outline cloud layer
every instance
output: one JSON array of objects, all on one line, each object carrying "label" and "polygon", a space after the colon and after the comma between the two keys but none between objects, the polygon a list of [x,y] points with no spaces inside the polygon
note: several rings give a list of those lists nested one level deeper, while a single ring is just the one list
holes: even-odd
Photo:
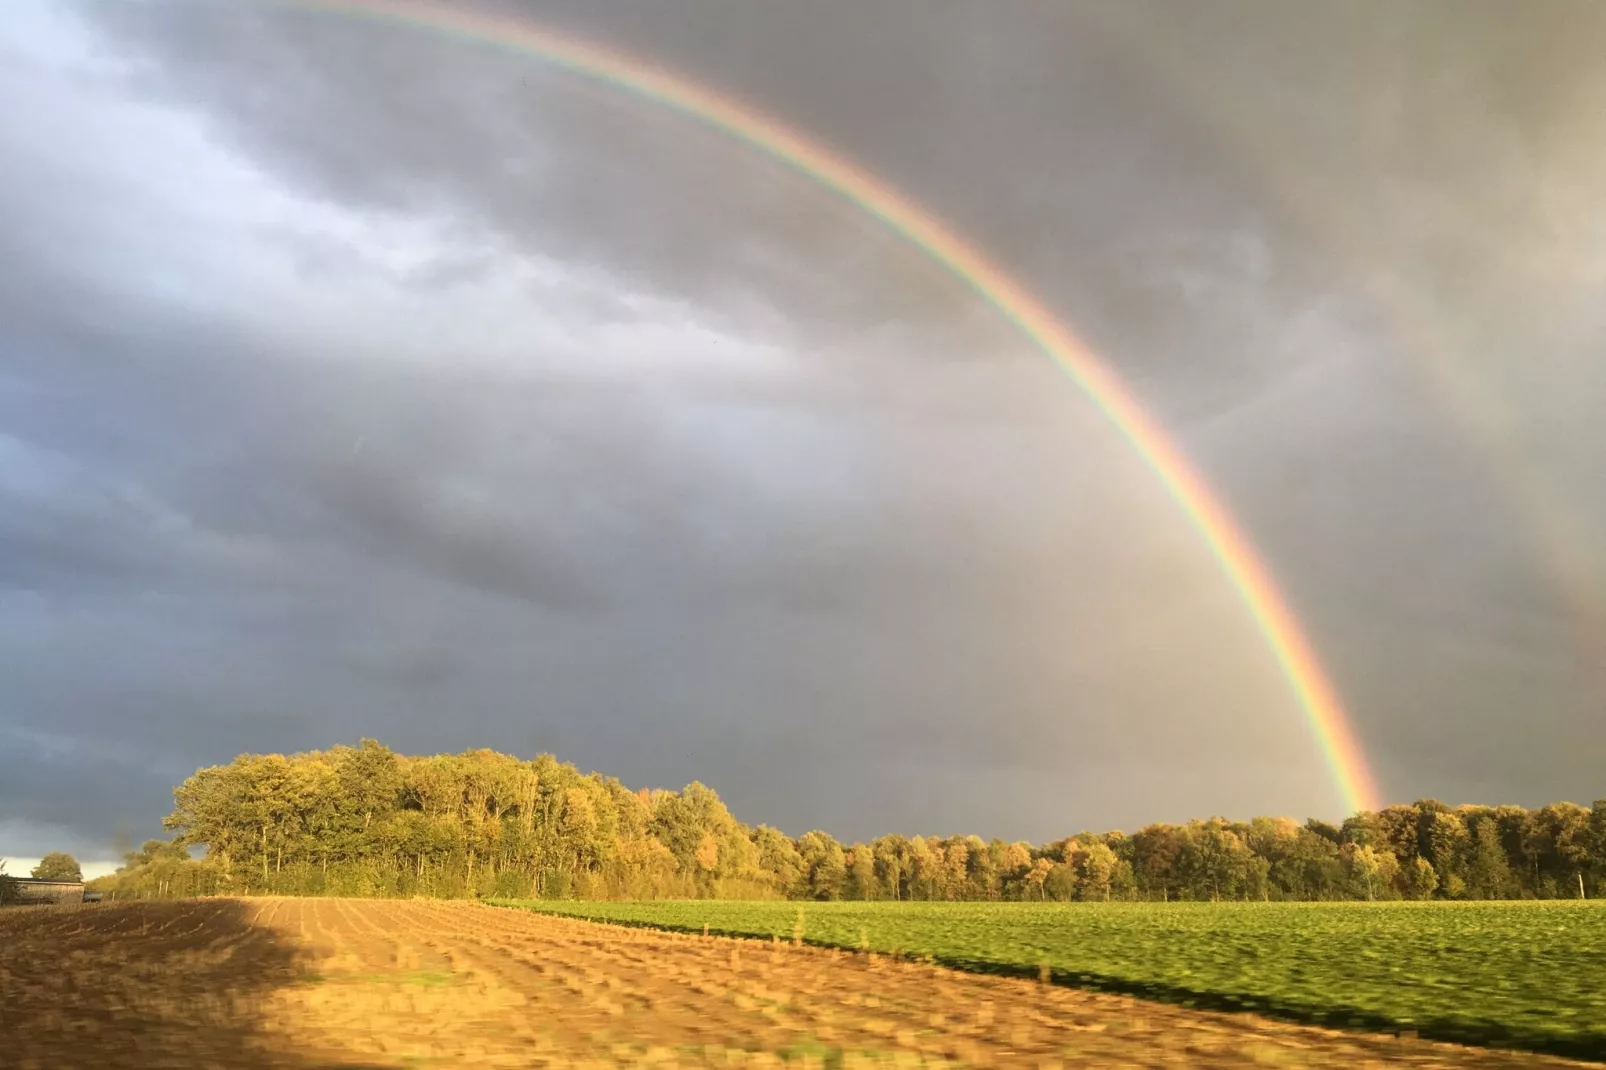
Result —
[{"label": "cloud layer", "polygon": [[[548,750],[639,784],[715,783],[745,819],[857,837],[892,830],[1046,836],[1213,812],[1338,813],[1342,806],[1296,703],[1224,579],[1175,508],[1085,397],[965,289],[838,199],[709,130],[522,57],[402,27],[258,5],[22,3],[0,36],[0,92],[33,105],[1,114],[0,296],[0,810],[10,852],[154,833],[176,780],[245,749],[301,750],[373,734],[404,750]],[[811,131],[953,221],[1076,325],[1176,435],[1264,552],[1344,695],[1388,794],[1534,803],[1598,791],[1600,557],[1606,505],[1590,476],[1606,467],[1599,292],[1606,275],[1589,194],[1606,178],[1596,67],[1574,44],[1588,4],[1515,28],[1497,8],[1438,33],[1404,15],[1327,14],[1316,29],[1257,4],[1249,23],[1129,5],[1038,12],[887,0],[874,6],[729,3],[540,5],[543,23],[648,55]],[[1583,587],[1557,592],[1556,546]]]}]

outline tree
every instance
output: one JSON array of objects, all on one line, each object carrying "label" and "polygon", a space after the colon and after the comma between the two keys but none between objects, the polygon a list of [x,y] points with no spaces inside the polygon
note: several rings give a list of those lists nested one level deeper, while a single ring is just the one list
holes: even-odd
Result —
[{"label": "tree", "polygon": [[798,851],[805,871],[803,880],[806,896],[818,900],[836,900],[843,897],[847,876],[847,862],[842,846],[829,834],[816,830],[806,834],[798,839]]},{"label": "tree", "polygon": [[1438,888],[1448,898],[1458,898],[1463,894],[1465,887],[1465,867],[1467,858],[1470,853],[1471,839],[1463,817],[1458,813],[1442,809],[1435,809],[1425,814],[1419,836],[1419,855],[1431,863],[1436,871]]},{"label": "tree", "polygon": [[910,846],[908,839],[902,835],[894,834],[881,837],[874,841],[872,846],[876,877],[881,887],[890,892],[894,901],[903,899],[904,882],[911,869]]},{"label": "tree", "polygon": [[1030,845],[1022,842],[1010,843],[995,840],[990,849],[996,856],[996,868],[1009,898],[1024,898],[1026,880],[1032,869],[1033,861]]},{"label": "tree", "polygon": [[1421,811],[1418,804],[1386,807],[1376,814],[1375,826],[1382,840],[1376,846],[1390,851],[1406,871],[1411,871],[1418,856],[1420,839]]},{"label": "tree", "polygon": [[852,846],[845,856],[846,870],[845,897],[858,900],[871,901],[882,897],[878,886],[874,853],[869,845],[860,843]]},{"label": "tree", "polygon": [[1309,818],[1306,823],[1305,827],[1309,832],[1326,840],[1336,846],[1340,845],[1344,842],[1342,830],[1330,823],[1314,818]]},{"label": "tree", "polygon": [[1438,876],[1432,864],[1426,859],[1419,856],[1405,869],[1409,876],[1409,890],[1412,898],[1419,900],[1429,900],[1438,886]]},{"label": "tree", "polygon": [[754,831],[753,840],[758,850],[758,869],[773,882],[775,890],[784,897],[807,897],[808,888],[803,858],[794,841],[779,831],[766,825],[761,825]]},{"label": "tree", "polygon": [[1077,889],[1077,879],[1075,865],[1063,862],[1053,866],[1044,883],[1044,892],[1046,897],[1057,901],[1068,902],[1075,897]]},{"label": "tree", "polygon": [[849,849],[822,831],[798,836],[738,822],[713,790],[695,782],[680,791],[633,789],[545,754],[526,760],[484,749],[453,755],[405,756],[365,739],[358,745],[287,755],[241,755],[226,765],[200,769],[174,791],[173,842],[152,841],[96,886],[112,897],[258,893],[390,896],[757,897],[896,899],[1273,899],[1597,895],[1606,890],[1606,799],[1588,810],[1562,802],[1544,807],[1450,807],[1431,799],[1354,815],[1342,827],[1316,820],[1191,821],[1186,825],[1151,825],[1133,835],[1081,833],[1040,846],[971,837],[885,836]]},{"label": "tree", "polygon": [[1054,867],[1053,861],[1046,857],[1040,857],[1034,861],[1022,879],[1023,886],[1021,898],[1042,900],[1046,898],[1044,894],[1044,885],[1050,873]]},{"label": "tree", "polygon": [[711,874],[716,870],[720,859],[719,843],[712,835],[704,834],[696,849],[694,857],[700,869]]},{"label": "tree", "polygon": [[935,900],[946,898],[946,858],[940,841],[914,836],[909,843],[909,895],[910,899]]},{"label": "tree", "polygon": [[1596,895],[1599,896],[1601,886],[1606,885],[1606,799],[1598,799],[1593,802],[1589,820],[1589,830],[1586,837],[1589,857],[1589,866],[1597,882]]},{"label": "tree", "polygon": [[1270,862],[1265,858],[1251,853],[1245,865],[1244,892],[1246,899],[1260,899],[1267,902],[1271,900]]},{"label": "tree", "polygon": [[1589,864],[1589,811],[1566,802],[1548,805],[1528,815],[1522,832],[1522,849],[1527,863],[1530,887],[1542,898],[1582,896],[1584,889],[1584,874]]},{"label": "tree", "polygon": [[1244,885],[1250,853],[1243,841],[1224,819],[1218,817],[1203,821],[1194,821],[1185,829],[1178,866],[1190,891],[1195,898],[1215,900],[1234,897]]},{"label": "tree", "polygon": [[1102,841],[1079,846],[1074,856],[1080,894],[1083,900],[1107,901],[1110,896],[1111,886],[1119,861],[1114,851]]},{"label": "tree", "polygon": [[1000,884],[996,864],[991,847],[978,836],[971,835],[964,839],[965,889],[964,894],[966,898],[981,900],[997,900],[1000,896]]},{"label": "tree", "polygon": [[1132,838],[1134,876],[1140,890],[1149,897],[1169,901],[1181,878],[1177,868],[1182,846],[1181,830],[1172,825],[1154,824],[1139,830]]},{"label": "tree", "polygon": [[1337,829],[1332,829],[1333,837],[1317,832],[1308,824],[1297,828],[1291,842],[1280,844],[1281,857],[1273,860],[1268,879],[1282,897],[1297,900],[1324,900],[1341,893],[1344,882],[1344,875],[1337,842]]},{"label": "tree", "polygon": [[151,898],[184,897],[213,894],[219,890],[219,876],[215,864],[191,859],[189,849],[172,841],[149,840],[139,850],[125,854],[123,865],[113,874],[98,879],[91,885],[109,898]]},{"label": "tree", "polygon": [[62,852],[53,852],[44,856],[31,872],[32,878],[49,880],[82,881],[82,872],[79,864],[72,855]]},{"label": "tree", "polygon": [[1361,811],[1346,819],[1340,828],[1341,842],[1358,846],[1387,847],[1378,813]]},{"label": "tree", "polygon": [[1390,851],[1368,845],[1362,846],[1351,844],[1346,849],[1346,857],[1350,872],[1357,886],[1363,890],[1368,900],[1374,899],[1392,888],[1399,871],[1398,861]]},{"label": "tree", "polygon": [[0,906],[7,905],[16,901],[19,897],[17,886],[14,879],[6,873],[6,863],[4,859],[0,859]]},{"label": "tree", "polygon": [[1468,874],[1468,884],[1475,896],[1486,899],[1505,899],[1512,895],[1513,881],[1508,858],[1497,821],[1490,816],[1477,823],[1473,838],[1473,852]]}]

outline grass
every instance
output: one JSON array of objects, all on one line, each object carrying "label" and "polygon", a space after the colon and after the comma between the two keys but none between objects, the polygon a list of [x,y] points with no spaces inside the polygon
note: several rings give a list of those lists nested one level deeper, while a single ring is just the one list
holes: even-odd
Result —
[{"label": "grass", "polygon": [[969,970],[1040,977],[1045,964],[1053,981],[1213,1009],[1238,1009],[1338,1027],[1415,1032],[1424,1037],[1606,1060],[1606,903],[1566,901],[1509,903],[1173,904],[822,903],[683,901],[633,902],[504,901],[501,905],[628,925],[790,942],[803,910],[802,938],[809,944],[903,954]]},{"label": "grass", "polygon": [[463,979],[453,973],[438,971],[412,971],[407,973],[393,974],[373,974],[356,976],[352,980],[373,984],[393,984],[436,987],[458,983]]}]

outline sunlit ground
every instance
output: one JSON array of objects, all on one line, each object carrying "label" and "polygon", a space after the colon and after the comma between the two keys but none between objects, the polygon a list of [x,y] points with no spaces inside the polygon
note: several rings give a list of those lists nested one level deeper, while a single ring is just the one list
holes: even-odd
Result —
[{"label": "sunlit ground", "polygon": [[1325,1066],[1542,1067],[1570,1065],[1546,1056],[1459,1048],[1398,1036],[1327,1031],[1243,1014],[1226,1015],[838,950],[621,928],[460,902],[262,899],[14,909],[0,916],[0,1027],[9,1066],[30,1070],[68,1066],[126,1067],[729,1066],[867,1067],[872,1066]]}]

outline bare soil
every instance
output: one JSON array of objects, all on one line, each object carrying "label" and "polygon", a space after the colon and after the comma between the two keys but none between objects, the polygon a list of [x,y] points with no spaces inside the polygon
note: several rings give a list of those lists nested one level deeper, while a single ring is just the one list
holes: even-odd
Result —
[{"label": "bare soil", "polygon": [[1538,1055],[1472,1049],[1396,1037],[1337,1032],[1240,1015],[1219,1014],[829,950],[626,929],[458,902],[262,899],[15,909],[0,913],[0,1062],[17,1070],[200,1067],[300,1070],[315,1067],[801,1067],[1377,1067],[1534,1068],[1584,1065]]}]

